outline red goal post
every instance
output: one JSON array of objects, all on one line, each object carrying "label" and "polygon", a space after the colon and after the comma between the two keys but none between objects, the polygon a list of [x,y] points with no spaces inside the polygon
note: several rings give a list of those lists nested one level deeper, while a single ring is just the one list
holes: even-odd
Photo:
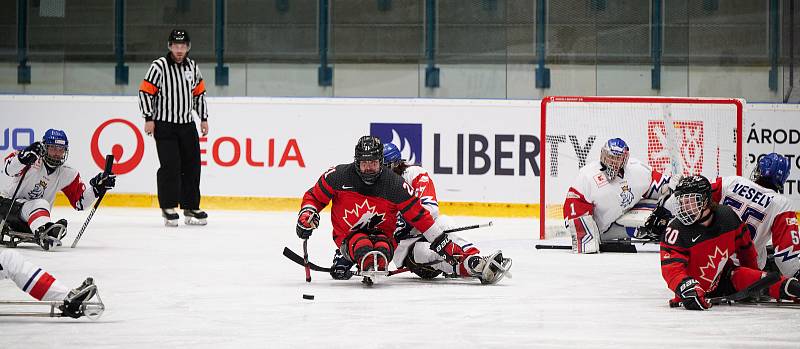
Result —
[{"label": "red goal post", "polygon": [[678,163],[684,175],[700,173],[709,177],[728,175],[742,175],[742,142],[744,100],[728,98],[628,97],[547,96],[541,101],[540,174],[540,240],[550,235],[565,233],[561,208],[565,194],[581,167],[587,163],[599,159],[599,151],[607,139],[619,137],[626,141],[631,149],[631,156],[648,164],[658,171],[669,173]]}]

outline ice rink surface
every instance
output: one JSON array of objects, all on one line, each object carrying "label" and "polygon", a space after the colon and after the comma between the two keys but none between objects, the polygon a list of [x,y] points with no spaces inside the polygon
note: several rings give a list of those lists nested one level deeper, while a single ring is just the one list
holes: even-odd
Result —
[{"label": "ice rink surface", "polygon": [[[451,348],[584,347],[643,348],[800,347],[800,311],[793,309],[762,309],[720,306],[705,312],[691,312],[666,306],[671,294],[661,278],[658,253],[574,255],[567,251],[535,251],[537,223],[531,219],[493,219],[494,227],[462,232],[485,252],[500,248],[514,260],[513,277],[493,286],[482,286],[477,280],[443,279],[423,281],[408,273],[392,276],[371,288],[362,287],[360,280],[334,281],[327,273],[312,272],[313,282],[306,284],[303,269],[281,255],[284,245],[302,254],[302,244],[294,232],[296,213],[211,211],[207,227],[164,228],[157,209],[100,208],[76,249],[65,247],[47,253],[32,245],[22,245],[16,249],[72,288],[88,276],[94,276],[107,310],[100,320],[57,318],[0,318],[0,348]],[[328,267],[333,253],[329,217],[323,213],[323,223],[309,241],[310,261]],[[71,221],[65,244],[71,243],[87,214],[58,207],[53,214]],[[30,299],[8,280],[0,281],[0,299]],[[454,217],[460,225],[483,223],[486,218]],[[304,293],[315,295],[314,301],[301,299]],[[564,239],[550,242],[568,244]]]}]

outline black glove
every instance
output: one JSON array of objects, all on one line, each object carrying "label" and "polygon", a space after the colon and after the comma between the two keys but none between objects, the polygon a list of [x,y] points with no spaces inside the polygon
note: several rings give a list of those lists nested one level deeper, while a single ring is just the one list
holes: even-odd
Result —
[{"label": "black glove", "polygon": [[116,175],[112,173],[108,174],[101,172],[90,180],[90,184],[93,188],[94,192],[97,197],[104,195],[107,190],[114,188],[115,184],[115,179]]},{"label": "black glove", "polygon": [[351,269],[354,263],[348,260],[342,255],[338,249],[337,249],[334,256],[333,261],[331,268],[330,273],[333,279],[340,280],[346,280],[350,279],[353,275]]},{"label": "black glove", "polygon": [[680,299],[685,309],[692,310],[705,310],[711,308],[711,304],[705,299],[705,291],[699,286],[699,282],[692,278],[688,277],[677,286],[675,293]]},{"label": "black glove", "polygon": [[320,218],[318,212],[314,207],[310,206],[305,206],[299,211],[296,229],[297,236],[302,239],[308,239],[312,234],[313,230],[318,227]]},{"label": "black glove", "polygon": [[647,239],[653,241],[660,241],[667,227],[669,222],[673,217],[672,213],[664,207],[663,208],[664,203],[668,197],[668,195],[660,199],[656,207],[642,227],[638,228],[636,237],[642,239]]},{"label": "black glove", "polygon": [[18,153],[18,159],[23,165],[29,166],[33,164],[41,157],[45,154],[45,150],[43,144],[40,142],[35,142],[26,147],[25,149]]},{"label": "black glove", "polygon": [[459,260],[459,256],[455,256],[453,253],[455,250],[455,245],[446,233],[442,233],[431,242],[430,249],[432,250],[444,258],[446,262],[452,265],[456,265]]}]

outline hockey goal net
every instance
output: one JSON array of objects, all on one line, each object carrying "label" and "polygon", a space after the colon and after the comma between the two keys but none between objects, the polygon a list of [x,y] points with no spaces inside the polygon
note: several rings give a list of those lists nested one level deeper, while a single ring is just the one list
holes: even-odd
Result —
[{"label": "hockey goal net", "polygon": [[618,137],[626,141],[630,148],[630,156],[648,164],[655,170],[670,175],[673,170],[682,171],[684,175],[702,174],[710,178],[728,175],[742,175],[742,117],[744,101],[739,99],[640,97],[603,97],[551,96],[543,99],[541,105],[541,128],[540,161],[540,239],[567,235],[562,213],[563,201],[580,168],[592,161],[599,159],[600,149],[608,139]]}]

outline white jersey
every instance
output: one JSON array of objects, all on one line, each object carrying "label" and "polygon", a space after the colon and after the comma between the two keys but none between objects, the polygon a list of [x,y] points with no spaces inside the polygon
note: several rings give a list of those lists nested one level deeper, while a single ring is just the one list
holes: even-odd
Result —
[{"label": "white jersey", "polygon": [[564,217],[566,221],[587,215],[592,216],[600,232],[606,232],[616,220],[643,198],[658,198],[660,188],[667,184],[667,179],[647,165],[634,158],[630,158],[625,166],[622,177],[617,177],[609,181],[602,170],[602,166],[599,160],[594,161],[581,168],[573,185],[569,190],[564,205]]},{"label": "white jersey", "polygon": [[11,198],[20,181],[24,171],[26,172],[22,183],[17,193],[16,200],[28,201],[42,199],[48,202],[51,210],[57,191],[62,191],[75,209],[82,210],[93,202],[96,197],[91,187],[83,183],[77,170],[66,164],[60,166],[50,173],[43,164],[42,159],[38,160],[25,171],[26,166],[19,161],[16,151],[5,158],[3,169],[4,175],[11,176],[12,180],[2,193],[2,197]]},{"label": "white jersey", "polygon": [[713,194],[713,199],[719,203],[732,207],[751,231],[751,237],[758,256],[758,263],[760,269],[765,267],[767,256],[766,247],[771,240],[775,248],[775,262],[784,275],[793,275],[800,267],[798,260],[798,254],[800,254],[800,238],[797,231],[797,222],[795,211],[786,197],[770,189],[761,186],[746,178],[738,176],[721,177],[711,186],[716,189]]}]

